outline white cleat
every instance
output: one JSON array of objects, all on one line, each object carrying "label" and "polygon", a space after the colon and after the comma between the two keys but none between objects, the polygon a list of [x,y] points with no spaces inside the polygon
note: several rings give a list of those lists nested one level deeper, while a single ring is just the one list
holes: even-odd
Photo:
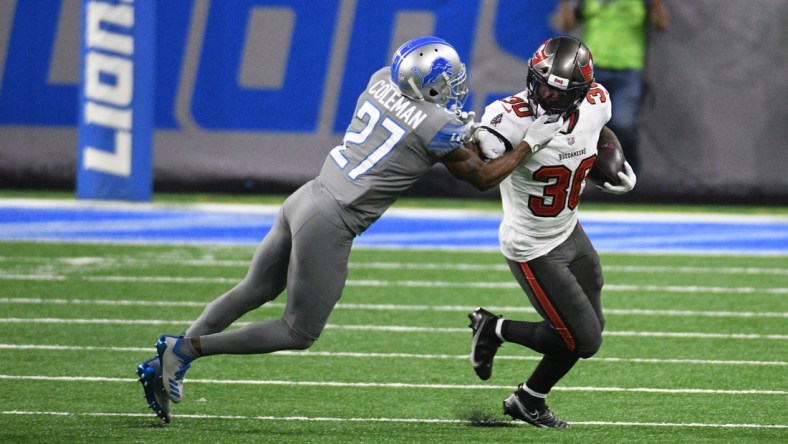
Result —
[{"label": "white cleat", "polygon": [[185,356],[178,352],[183,336],[162,335],[159,339],[156,344],[159,359],[161,363],[162,383],[164,389],[170,400],[175,403],[181,402],[183,398],[183,383],[185,372],[190,368],[190,364],[193,358]]}]

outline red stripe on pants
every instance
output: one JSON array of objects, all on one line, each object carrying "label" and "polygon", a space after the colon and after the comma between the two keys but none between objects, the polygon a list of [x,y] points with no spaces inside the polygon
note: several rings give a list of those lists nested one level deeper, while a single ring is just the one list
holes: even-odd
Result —
[{"label": "red stripe on pants", "polygon": [[575,340],[542,288],[527,263],[519,263],[520,267],[524,274],[528,284],[533,291],[543,310],[556,330],[562,338],[570,352],[575,350]]}]

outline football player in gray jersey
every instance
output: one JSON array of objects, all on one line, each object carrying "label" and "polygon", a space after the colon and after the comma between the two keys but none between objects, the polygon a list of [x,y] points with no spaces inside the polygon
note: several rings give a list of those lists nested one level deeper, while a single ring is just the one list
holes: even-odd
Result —
[{"label": "football player in gray jersey", "polygon": [[[306,349],[317,340],[342,293],[348,274],[348,260],[354,238],[375,222],[398,197],[439,161],[455,176],[483,191],[497,185],[532,151],[531,146],[547,141],[561,128],[559,123],[540,122],[529,129],[528,139],[494,160],[486,162],[479,158],[479,146],[469,141],[475,128],[472,114],[460,111],[467,92],[465,67],[455,49],[447,41],[427,35],[407,42],[396,51],[391,64],[374,73],[359,100],[341,145],[331,150],[318,176],[293,193],[283,204],[271,229],[256,249],[246,277],[233,288],[209,304],[195,322],[180,336],[162,335],[156,344],[157,356],[140,364],[137,370],[150,408],[166,422],[170,422],[170,402],[179,403],[183,398],[183,378],[192,361],[200,357],[222,354],[262,354],[281,350]],[[281,318],[255,322],[233,330],[224,330],[243,315],[278,297],[287,290],[287,303]]]}]

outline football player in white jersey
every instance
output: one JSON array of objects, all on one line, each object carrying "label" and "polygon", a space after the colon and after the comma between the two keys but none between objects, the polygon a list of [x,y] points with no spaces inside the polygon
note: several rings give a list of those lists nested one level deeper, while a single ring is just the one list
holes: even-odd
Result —
[{"label": "football player in white jersey", "polygon": [[[440,161],[456,177],[484,190],[497,185],[537,146],[559,130],[557,122],[534,125],[527,131],[533,145],[523,143],[489,163],[482,161],[475,148],[464,144],[473,128],[472,117],[460,111],[467,92],[465,66],[454,48],[441,38],[428,36],[410,40],[399,48],[390,64],[373,73],[359,100],[341,144],[329,151],[319,175],[294,192],[283,204],[271,229],[257,248],[246,276],[240,283],[209,304],[197,320],[182,335],[162,335],[156,344],[157,355],[139,365],[137,370],[149,407],[165,422],[170,422],[170,403],[182,401],[184,376],[194,359],[221,354],[260,354],[283,350],[309,348],[320,336],[335,305],[340,298],[348,275],[348,260],[354,239],[380,217],[395,200]],[[286,290],[286,306],[280,318],[254,322],[237,329],[226,330],[235,320],[279,296]]]},{"label": "football player in white jersey", "polygon": [[[569,428],[569,424],[555,417],[544,400],[552,388],[581,358],[590,358],[601,346],[604,321],[600,300],[603,278],[598,255],[578,221],[577,211],[588,173],[596,159],[598,138],[611,114],[611,102],[605,87],[594,82],[592,56],[587,47],[578,39],[566,35],[549,39],[538,48],[529,61],[526,90],[488,105],[475,136],[486,158],[495,159],[524,140],[529,141],[530,128],[552,120],[561,125],[561,130],[543,144],[531,140],[532,153],[500,185],[504,215],[499,231],[500,247],[514,276],[543,320],[539,322],[507,320],[480,307],[469,315],[473,335],[470,359],[476,373],[483,381],[491,377],[493,358],[502,342],[513,342],[530,348],[545,355],[530,376],[513,394],[504,400],[504,413],[538,427]],[[624,172],[620,173],[621,185],[605,183],[602,190],[621,195],[634,187],[636,177],[626,162]]]}]

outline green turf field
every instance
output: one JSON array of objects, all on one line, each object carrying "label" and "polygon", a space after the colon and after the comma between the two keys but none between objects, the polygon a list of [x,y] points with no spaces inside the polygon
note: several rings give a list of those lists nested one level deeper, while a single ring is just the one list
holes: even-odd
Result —
[{"label": "green turf field", "polygon": [[[607,287],[603,299],[607,312],[606,340],[598,356],[579,363],[547,399],[557,415],[575,425],[570,431],[543,430],[509,422],[501,415],[501,402],[538,362],[536,353],[508,343],[499,352],[491,380],[478,381],[467,360],[470,341],[467,313],[480,305],[512,318],[537,319],[498,253],[379,250],[355,250],[351,257],[351,271],[346,291],[321,339],[308,351],[256,356],[216,356],[197,361],[187,376],[184,402],[173,407],[174,422],[165,426],[147,409],[134,371],[139,362],[153,355],[158,334],[182,332],[208,302],[242,278],[254,247],[145,246],[37,243],[0,243],[0,356],[4,365],[0,373],[0,442],[361,442],[444,443],[519,442],[788,442],[788,257],[602,255]],[[286,296],[242,319],[241,323],[280,315]]]}]

